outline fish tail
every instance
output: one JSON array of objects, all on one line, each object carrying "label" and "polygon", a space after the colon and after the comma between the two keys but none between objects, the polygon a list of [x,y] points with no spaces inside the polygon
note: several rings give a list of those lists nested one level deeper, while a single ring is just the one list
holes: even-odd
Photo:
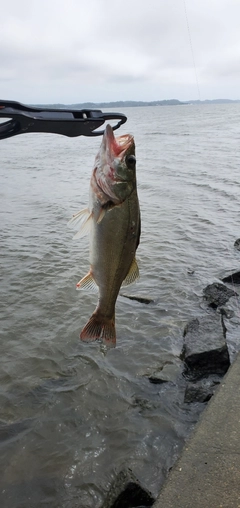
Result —
[{"label": "fish tail", "polygon": [[116,345],[115,315],[109,318],[99,315],[96,311],[91,317],[80,333],[80,337],[82,341],[89,342],[101,339],[104,344],[110,347],[115,347]]}]

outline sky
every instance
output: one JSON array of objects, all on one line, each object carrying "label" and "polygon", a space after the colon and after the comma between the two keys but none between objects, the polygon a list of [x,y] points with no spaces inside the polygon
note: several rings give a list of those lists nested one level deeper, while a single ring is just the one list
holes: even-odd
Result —
[{"label": "sky", "polygon": [[14,0],[0,0],[1,16],[0,45],[0,100],[16,100],[27,104],[56,103],[69,104],[87,102],[106,102],[122,100],[154,101],[174,98],[182,100],[229,98],[240,100],[240,0]]}]

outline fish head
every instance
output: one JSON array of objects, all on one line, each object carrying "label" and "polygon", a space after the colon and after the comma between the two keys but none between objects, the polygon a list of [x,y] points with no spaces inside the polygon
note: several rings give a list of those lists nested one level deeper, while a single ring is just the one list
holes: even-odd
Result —
[{"label": "fish head", "polygon": [[136,187],[136,168],[135,145],[133,135],[127,134],[115,137],[111,126],[107,124],[103,137],[99,152],[98,152],[95,163],[94,175],[97,185],[105,195],[116,204],[118,204],[126,200]]}]

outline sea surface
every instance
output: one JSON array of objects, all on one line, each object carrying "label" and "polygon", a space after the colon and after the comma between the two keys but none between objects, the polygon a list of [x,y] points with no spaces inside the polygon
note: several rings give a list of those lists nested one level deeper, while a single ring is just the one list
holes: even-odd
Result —
[{"label": "sea surface", "polygon": [[[206,286],[239,269],[240,253],[234,247],[234,241],[240,237],[240,104],[122,108],[129,120],[117,133],[133,133],[136,144],[138,187],[142,219],[142,235],[137,254],[141,275],[138,283],[123,290],[127,294],[151,298],[153,302],[148,305],[119,296],[116,307],[117,348],[106,351],[99,343],[87,344],[79,341],[79,333],[95,308],[98,295],[75,290],[75,283],[88,272],[88,239],[74,240],[67,224],[73,213],[87,206],[90,176],[101,139],[80,137],[73,139],[47,134],[30,134],[0,141],[0,284],[0,335],[0,508],[39,508],[44,506],[54,508],[100,508],[112,481],[123,467],[130,467],[142,484],[156,496],[169,470],[179,455],[204,406],[200,403],[184,404],[185,381],[182,376],[181,352],[184,328],[189,319],[209,313],[201,293]],[[232,298],[228,306],[235,313],[228,326],[227,338],[231,359],[240,348],[240,311],[238,298]],[[170,383],[151,384],[148,377],[164,368],[170,372]]]}]

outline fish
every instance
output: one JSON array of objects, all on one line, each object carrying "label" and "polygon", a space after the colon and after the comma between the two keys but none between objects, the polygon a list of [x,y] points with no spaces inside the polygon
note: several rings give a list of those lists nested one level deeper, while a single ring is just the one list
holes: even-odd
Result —
[{"label": "fish", "polygon": [[100,148],[95,159],[95,163],[90,181],[89,207],[75,214],[67,225],[79,231],[73,237],[78,239],[89,233],[90,267],[88,272],[76,285],[77,289],[98,290],[98,302],[95,310],[80,334],[81,340],[87,342],[99,340],[108,347],[116,347],[115,310],[115,306],[119,291],[122,286],[126,286],[136,281],[139,276],[139,270],[135,255],[140,241],[141,227],[140,210],[137,190],[135,144],[133,135],[126,134],[115,137],[112,127],[108,124],[104,132]]}]

